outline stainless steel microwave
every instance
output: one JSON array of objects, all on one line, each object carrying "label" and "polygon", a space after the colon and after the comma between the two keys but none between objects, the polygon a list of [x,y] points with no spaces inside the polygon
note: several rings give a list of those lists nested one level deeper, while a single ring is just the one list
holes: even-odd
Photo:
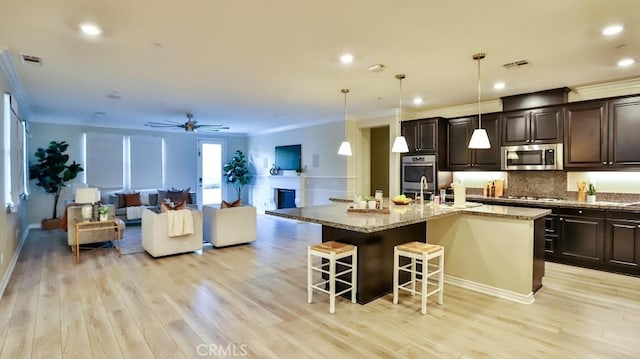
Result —
[{"label": "stainless steel microwave", "polygon": [[563,170],[563,145],[561,144],[541,144],[535,145],[503,146],[501,149],[501,170]]}]

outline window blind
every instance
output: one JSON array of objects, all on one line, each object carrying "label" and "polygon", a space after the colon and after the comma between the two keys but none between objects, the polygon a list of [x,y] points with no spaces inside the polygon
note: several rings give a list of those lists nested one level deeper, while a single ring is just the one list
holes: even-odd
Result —
[{"label": "window blind", "polygon": [[83,165],[86,172],[86,183],[91,187],[97,187],[102,189],[113,188],[124,188],[124,135],[105,133],[86,133],[85,141],[86,155],[86,163]]},{"label": "window blind", "polygon": [[163,139],[159,137],[139,135],[132,135],[130,138],[130,169],[131,189],[163,188]]}]

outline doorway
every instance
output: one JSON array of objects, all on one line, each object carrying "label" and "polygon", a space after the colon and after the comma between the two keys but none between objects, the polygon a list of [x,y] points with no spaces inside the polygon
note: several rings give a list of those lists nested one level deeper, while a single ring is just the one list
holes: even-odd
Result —
[{"label": "doorway", "polygon": [[389,126],[384,126],[382,127],[375,127],[370,129],[370,183],[371,187],[369,193],[373,194],[377,190],[382,190],[385,196],[389,196],[389,156],[390,152],[389,139]]},{"label": "doorway", "polygon": [[198,176],[198,187],[197,191],[198,205],[215,204],[221,203],[222,199],[222,187],[223,183],[222,166],[223,151],[224,143],[219,141],[200,139],[198,142],[199,147]]}]

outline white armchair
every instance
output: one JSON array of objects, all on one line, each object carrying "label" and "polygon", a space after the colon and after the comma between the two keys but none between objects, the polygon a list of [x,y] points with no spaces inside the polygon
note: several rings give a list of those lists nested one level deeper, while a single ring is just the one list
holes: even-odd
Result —
[{"label": "white armchair", "polygon": [[256,208],[251,206],[245,206],[226,208],[222,209],[208,205],[203,206],[203,226],[204,240],[216,247],[220,247],[232,245],[252,242],[256,240]]},{"label": "white armchair", "polygon": [[142,228],[142,246],[151,256],[156,257],[180,253],[190,252],[202,249],[202,241],[203,237],[202,226],[202,215],[200,211],[194,209],[190,209],[193,219],[193,225],[194,233],[175,237],[168,236],[168,212],[158,213],[145,208],[142,213],[142,218],[141,222]]}]

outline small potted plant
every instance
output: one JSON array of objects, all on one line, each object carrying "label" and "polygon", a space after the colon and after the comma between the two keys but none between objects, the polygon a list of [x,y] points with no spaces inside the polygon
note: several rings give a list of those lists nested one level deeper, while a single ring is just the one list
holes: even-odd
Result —
[{"label": "small potted plant", "polygon": [[596,201],[596,188],[594,184],[590,182],[587,191],[587,203],[595,203]]},{"label": "small potted plant", "polygon": [[101,221],[105,221],[108,219],[109,207],[105,206],[100,206],[98,210],[99,212],[99,220]]},{"label": "small potted plant", "polygon": [[303,172],[305,172],[307,168],[306,164],[304,167],[300,167],[296,169],[296,172],[299,177]]}]

